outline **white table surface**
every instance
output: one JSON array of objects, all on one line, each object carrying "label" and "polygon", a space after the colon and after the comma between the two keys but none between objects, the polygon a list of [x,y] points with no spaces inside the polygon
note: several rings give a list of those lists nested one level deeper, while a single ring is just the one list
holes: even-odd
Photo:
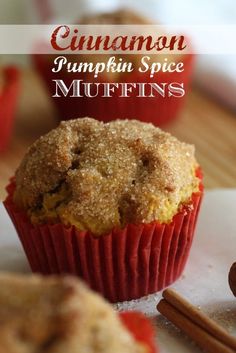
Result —
[{"label": "white table surface", "polygon": [[[223,326],[227,328],[232,334],[236,334],[236,298],[233,297],[228,285],[228,272],[231,265],[236,259],[236,189],[228,189],[224,190],[217,190],[206,192],[189,261],[187,265],[183,277],[172,286],[194,304],[200,307]],[[155,311],[156,304],[162,295],[159,293],[139,300],[115,305],[118,310],[128,309],[140,310],[152,317],[157,333],[157,341],[160,348],[160,353],[196,353],[201,352],[194,344],[161,316]],[[3,205],[0,205],[0,271],[29,272],[29,267],[14,229],[4,209]]]}]

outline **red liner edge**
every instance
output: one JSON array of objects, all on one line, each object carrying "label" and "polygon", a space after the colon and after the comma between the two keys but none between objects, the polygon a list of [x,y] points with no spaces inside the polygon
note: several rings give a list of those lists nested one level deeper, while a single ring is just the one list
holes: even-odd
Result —
[{"label": "red liner edge", "polygon": [[11,136],[13,126],[15,111],[16,109],[17,99],[19,95],[20,83],[20,75],[19,70],[14,67],[8,67],[3,70],[5,84],[4,85],[2,93],[0,93],[0,152],[4,151],[6,148]]},{"label": "red liner edge", "polygon": [[89,284],[91,288],[103,294],[104,297],[113,302],[135,299],[158,291],[174,282],[183,272],[191,246],[203,192],[202,184],[200,192],[193,194],[192,199],[192,207],[186,206],[175,216],[170,224],[160,224],[156,222],[138,225],[128,224],[124,229],[115,229],[109,234],[99,237],[95,237],[87,231],[83,232],[79,231],[74,227],[67,227],[62,224],[46,225],[32,225],[24,212],[18,210],[11,199],[14,191],[14,181],[7,187],[8,195],[4,204],[14,224],[33,272],[39,272],[45,274],[70,273],[81,277]]},{"label": "red liner edge", "polygon": [[120,318],[122,322],[132,335],[135,339],[136,341],[141,343],[147,346],[148,350],[148,353],[158,353],[159,351],[156,346],[155,343],[155,334],[154,329],[150,321],[142,314],[138,312],[132,312],[123,312],[119,313]]}]

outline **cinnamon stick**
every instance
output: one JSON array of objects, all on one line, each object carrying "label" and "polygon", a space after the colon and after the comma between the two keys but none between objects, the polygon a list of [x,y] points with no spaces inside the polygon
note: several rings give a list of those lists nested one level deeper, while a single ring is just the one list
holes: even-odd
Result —
[{"label": "cinnamon stick", "polygon": [[219,325],[200,310],[194,306],[181,296],[175,291],[171,289],[168,289],[163,292],[163,298],[183,314],[196,324],[223,343],[232,348],[236,351],[236,338],[228,333],[224,328]]},{"label": "cinnamon stick", "polygon": [[236,295],[236,262],[231,266],[228,278],[230,287],[235,297]]},{"label": "cinnamon stick", "polygon": [[173,306],[164,299],[162,299],[157,306],[157,310],[175,325],[185,333],[198,344],[198,346],[206,352],[211,353],[235,353],[236,351],[226,345],[210,334],[202,328],[192,321],[186,316]]}]

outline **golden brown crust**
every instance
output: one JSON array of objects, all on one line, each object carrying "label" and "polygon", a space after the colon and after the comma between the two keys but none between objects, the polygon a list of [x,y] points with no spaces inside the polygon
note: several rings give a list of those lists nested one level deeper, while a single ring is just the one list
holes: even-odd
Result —
[{"label": "golden brown crust", "polygon": [[193,192],[198,190],[199,179],[195,175],[196,164],[193,146],[180,142],[169,134],[152,125],[133,120],[119,120],[104,124],[90,118],[83,118],[60,123],[59,127],[41,138],[32,145],[22,162],[16,173],[16,184],[15,201],[17,205],[27,210],[33,222],[54,222],[59,220],[66,224],[73,224],[80,230],[90,230],[96,234],[102,234],[109,231],[116,226],[122,227],[128,223],[147,223],[157,220],[161,222],[169,222],[179,209],[181,205],[189,201]]},{"label": "golden brown crust", "polygon": [[137,344],[123,326],[112,308],[97,295],[88,290],[80,281],[70,277],[58,277],[44,278],[37,276],[32,276],[0,274],[0,353],[63,353],[67,352],[74,353],[88,352],[93,353],[148,353],[142,346]]}]

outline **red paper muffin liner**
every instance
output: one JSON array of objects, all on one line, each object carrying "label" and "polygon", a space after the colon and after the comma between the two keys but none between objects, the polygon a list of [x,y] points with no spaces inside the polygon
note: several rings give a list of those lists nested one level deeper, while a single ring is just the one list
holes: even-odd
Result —
[{"label": "red paper muffin liner", "polygon": [[122,322],[136,340],[137,341],[145,345],[150,349],[147,353],[158,353],[159,351],[156,346],[155,343],[155,334],[154,329],[150,321],[142,314],[138,312],[132,312],[123,312],[119,314]]},{"label": "red paper muffin liner", "polygon": [[[103,92],[100,91],[98,96],[93,98],[83,97],[67,97],[52,98],[58,109],[59,117],[63,120],[80,117],[89,116],[105,122],[116,119],[137,119],[146,122],[151,122],[158,126],[163,124],[175,118],[184,103],[185,97],[168,97],[167,94],[164,98],[160,95],[151,98],[132,96],[128,98],[120,97],[121,89],[119,89],[110,97],[102,97]],[[46,55],[33,55],[34,65],[46,84],[49,90],[51,96],[55,95],[55,79],[62,79],[69,88],[73,79],[96,82],[105,82],[98,78],[97,80],[92,77],[82,73],[69,73],[62,71],[56,74],[52,72],[53,62],[53,58]],[[190,54],[186,54],[181,57],[180,61],[184,63],[184,71],[180,73],[176,72],[169,73],[167,72],[158,72],[154,78],[150,78],[148,74],[134,72],[126,75],[126,79],[121,82],[130,82],[134,83],[138,82],[151,83],[164,83],[168,84],[174,82],[184,83],[185,91],[187,91],[192,72],[194,55]]]},{"label": "red paper muffin liner", "polygon": [[12,67],[8,67],[3,71],[4,77],[4,86],[1,94],[0,91],[0,152],[5,150],[9,142],[11,136],[13,125],[16,107],[17,99],[19,95],[20,82],[20,76],[19,72],[16,68]]},{"label": "red paper muffin liner", "polygon": [[89,284],[91,288],[103,294],[104,297],[113,302],[135,299],[158,291],[175,281],[182,273],[187,260],[193,239],[194,231],[202,196],[202,191],[193,194],[191,205],[186,206],[175,216],[170,224],[161,224],[157,222],[137,225],[129,224],[123,229],[113,229],[110,234],[98,237],[93,236],[89,231],[78,231],[74,226],[68,227],[62,224],[56,224],[32,225],[26,214],[18,210],[14,204],[12,198],[15,186],[13,181],[7,188],[8,196],[4,204],[15,226],[33,272],[39,272],[45,274],[51,274],[68,273],[80,276]]}]

